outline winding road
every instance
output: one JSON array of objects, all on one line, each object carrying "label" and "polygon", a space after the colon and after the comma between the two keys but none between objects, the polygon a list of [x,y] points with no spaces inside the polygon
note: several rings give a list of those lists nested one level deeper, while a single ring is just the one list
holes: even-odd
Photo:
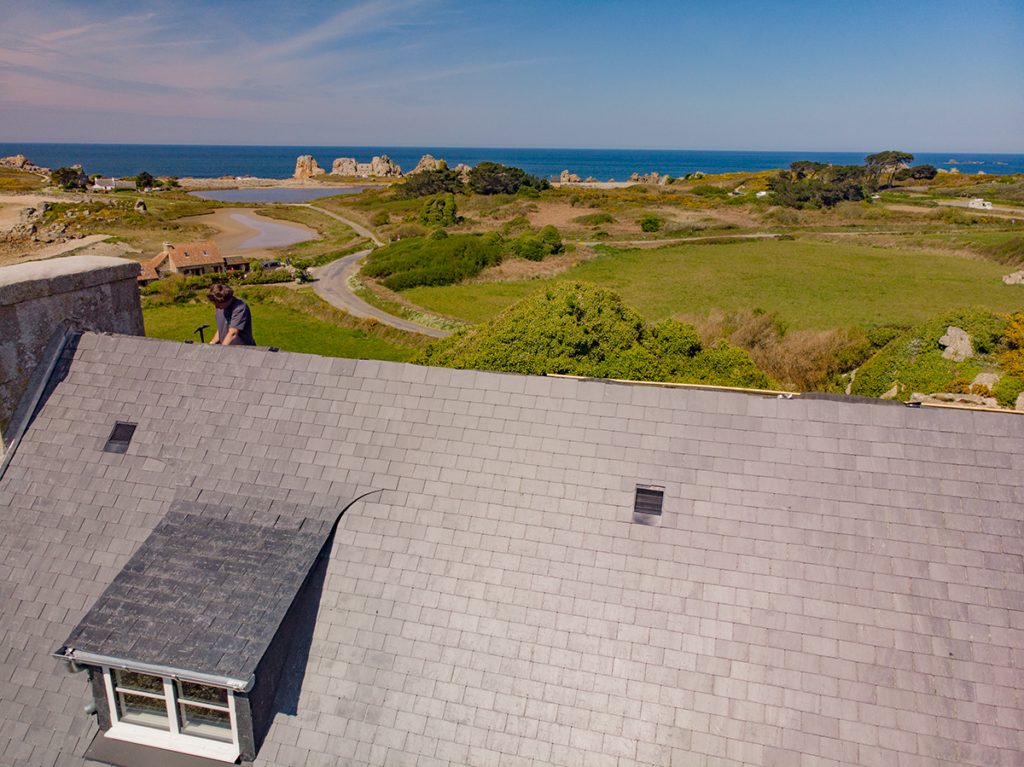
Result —
[{"label": "winding road", "polygon": [[[350,255],[320,267],[310,270],[315,279],[313,287],[315,293],[329,303],[353,316],[361,318],[373,318],[383,323],[401,330],[418,333],[436,338],[442,338],[451,334],[447,331],[432,328],[393,316],[371,305],[359,298],[348,288],[347,281],[350,276],[358,271],[358,262],[372,251],[368,249]],[[359,224],[322,208],[307,204],[300,204],[296,207],[307,207],[327,215],[349,226],[360,235],[369,239],[379,246],[383,244],[372,232]]]}]

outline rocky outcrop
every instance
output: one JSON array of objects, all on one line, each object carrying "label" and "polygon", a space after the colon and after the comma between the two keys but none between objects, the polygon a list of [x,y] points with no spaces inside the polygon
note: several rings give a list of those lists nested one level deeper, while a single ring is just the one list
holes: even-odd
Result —
[{"label": "rocky outcrop", "polygon": [[371,175],[380,178],[400,178],[402,175],[401,167],[396,164],[386,155],[373,158],[371,162]]},{"label": "rocky outcrop", "polygon": [[472,169],[471,167],[465,164],[459,163],[453,170],[460,175],[461,180],[464,182],[468,182],[469,178],[469,174]]},{"label": "rocky outcrop", "polygon": [[34,173],[49,174],[51,169],[37,166],[21,154],[0,158],[0,167],[5,167]]},{"label": "rocky outcrop", "polygon": [[295,171],[293,175],[294,179],[307,179],[324,173],[314,158],[310,155],[304,155],[297,158]]},{"label": "rocky outcrop", "polygon": [[357,176],[357,162],[355,158],[337,158],[333,161],[331,175],[352,176]]},{"label": "rocky outcrop", "polygon": [[1024,269],[1005,276],[1001,279],[1004,284],[1011,285],[1024,284]]},{"label": "rocky outcrop", "polygon": [[134,206],[134,210],[140,212],[147,212],[147,207],[145,202],[141,198],[135,202]]},{"label": "rocky outcrop", "polygon": [[939,344],[946,348],[942,354],[942,358],[956,362],[961,362],[970,357],[974,356],[969,334],[963,330],[954,326],[948,326],[946,334],[939,339]]},{"label": "rocky outcrop", "polygon": [[998,408],[999,406],[997,399],[993,397],[984,397],[979,395],[967,393],[954,393],[941,392],[932,394],[913,393],[909,401],[916,403],[969,405],[967,406]]},{"label": "rocky outcrop", "polygon": [[560,175],[560,183],[564,184],[571,183],[581,183],[581,178],[576,174],[571,173],[567,170],[563,170]]},{"label": "rocky outcrop", "polygon": [[431,154],[426,154],[421,159],[417,165],[408,175],[411,175],[419,172],[436,170],[447,167],[446,161],[439,159],[435,159]]},{"label": "rocky outcrop", "polygon": [[338,158],[333,161],[331,175],[337,175],[354,177],[358,176],[384,178],[398,178],[402,176],[401,168],[386,155],[374,157],[370,163],[360,163],[354,158]]},{"label": "rocky outcrop", "polygon": [[659,185],[663,185],[667,183],[668,176],[662,176],[655,172],[642,175],[634,172],[629,179],[631,183],[639,183]]}]

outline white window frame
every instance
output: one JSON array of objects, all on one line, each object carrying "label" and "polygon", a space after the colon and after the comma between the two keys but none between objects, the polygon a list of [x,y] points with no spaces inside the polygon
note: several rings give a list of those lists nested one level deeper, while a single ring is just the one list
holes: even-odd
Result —
[{"label": "white window frame", "polygon": [[[103,665],[102,669],[110,713],[111,727],[104,735],[109,738],[227,762],[235,762],[240,754],[235,698],[233,690],[224,688],[227,693],[227,702],[232,738],[231,742],[213,740],[181,732],[178,715],[179,698],[175,678],[163,676],[164,698],[168,715],[169,731],[121,721],[119,717],[114,675],[111,668]],[[152,676],[159,676],[146,672],[137,672]]]}]

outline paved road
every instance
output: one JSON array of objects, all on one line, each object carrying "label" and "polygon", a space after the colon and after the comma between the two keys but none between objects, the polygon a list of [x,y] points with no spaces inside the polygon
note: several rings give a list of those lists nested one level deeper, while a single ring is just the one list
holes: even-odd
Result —
[{"label": "paved road", "polygon": [[372,317],[383,323],[405,331],[419,333],[436,338],[448,337],[449,332],[417,324],[386,313],[367,303],[352,293],[347,286],[347,278],[358,270],[358,262],[372,251],[363,250],[311,271],[316,280],[314,284],[314,292],[330,304],[356,317],[365,318]]}]

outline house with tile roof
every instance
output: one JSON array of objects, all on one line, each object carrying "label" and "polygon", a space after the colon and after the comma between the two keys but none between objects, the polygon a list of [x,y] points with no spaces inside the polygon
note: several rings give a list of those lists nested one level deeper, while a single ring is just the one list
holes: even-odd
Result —
[{"label": "house with tile roof", "polygon": [[139,277],[140,284],[145,285],[169,274],[181,274],[185,276],[196,276],[211,273],[223,273],[236,270],[248,271],[248,259],[243,255],[222,256],[215,241],[208,241],[177,245],[165,242],[163,251],[151,260],[142,264],[142,272]]},{"label": "house with tile roof", "polygon": [[239,760],[261,765],[735,765],[1011,765],[1020,761],[1024,679],[1024,428],[1018,415],[819,395],[786,397],[694,387],[502,374],[58,330],[51,370],[0,480],[0,764],[162,764],[174,751],[205,765]]}]

